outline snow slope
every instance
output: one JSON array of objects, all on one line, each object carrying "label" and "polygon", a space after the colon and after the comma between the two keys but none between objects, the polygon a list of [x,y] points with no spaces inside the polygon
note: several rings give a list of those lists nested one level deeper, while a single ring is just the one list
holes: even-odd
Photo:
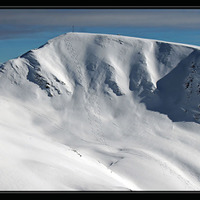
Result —
[{"label": "snow slope", "polygon": [[[160,106],[156,106],[156,109],[161,112],[168,114],[170,118],[174,121],[194,121],[198,123],[200,122],[200,64],[200,51],[197,49],[190,54],[177,65],[175,69],[174,69],[164,77],[157,82],[157,95],[161,99]],[[154,100],[156,96],[152,96],[152,100]],[[152,106],[151,102],[149,106]]]},{"label": "snow slope", "polygon": [[0,186],[0,190],[200,190],[200,164],[199,160],[200,152],[199,117],[199,78],[200,74],[199,67],[199,47],[180,44],[115,35],[80,33],[67,33],[51,40],[39,48],[32,50],[17,58],[4,63],[0,68]]}]

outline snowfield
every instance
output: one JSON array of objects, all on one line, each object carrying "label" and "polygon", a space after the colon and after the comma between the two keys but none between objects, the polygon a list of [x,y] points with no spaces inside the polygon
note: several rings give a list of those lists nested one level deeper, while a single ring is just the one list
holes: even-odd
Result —
[{"label": "snowfield", "polygon": [[6,191],[21,190],[69,190],[88,191],[123,190],[127,191],[142,190],[200,190],[200,69],[200,47],[174,43],[115,35],[80,33],[68,33],[50,40],[45,44],[37,49],[32,50],[15,59],[10,60],[0,66],[0,190]]}]

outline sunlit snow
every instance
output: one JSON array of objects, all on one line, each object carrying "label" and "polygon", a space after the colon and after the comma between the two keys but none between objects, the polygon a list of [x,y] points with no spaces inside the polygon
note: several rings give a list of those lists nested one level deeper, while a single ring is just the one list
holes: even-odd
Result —
[{"label": "sunlit snow", "polygon": [[153,40],[113,35],[81,33],[67,33],[51,40],[39,48],[30,51],[1,65],[0,72],[0,190],[103,190],[192,190],[200,190],[200,125],[200,56],[199,47]]}]

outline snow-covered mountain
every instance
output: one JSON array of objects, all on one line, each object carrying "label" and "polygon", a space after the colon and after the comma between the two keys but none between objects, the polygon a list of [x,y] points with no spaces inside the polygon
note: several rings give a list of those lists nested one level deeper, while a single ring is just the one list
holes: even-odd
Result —
[{"label": "snow-covered mountain", "polygon": [[200,190],[200,163],[198,159],[200,155],[200,137],[199,133],[200,113],[200,47],[166,42],[115,35],[80,33],[67,33],[51,40],[39,48],[32,50],[17,58],[2,64],[0,68],[0,169],[0,190],[7,190]]}]

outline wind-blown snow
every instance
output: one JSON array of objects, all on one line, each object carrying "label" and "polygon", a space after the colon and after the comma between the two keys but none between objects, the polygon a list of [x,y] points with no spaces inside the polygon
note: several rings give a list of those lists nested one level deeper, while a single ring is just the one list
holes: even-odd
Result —
[{"label": "wind-blown snow", "polygon": [[67,33],[51,40],[42,46],[4,64],[0,68],[0,186],[0,190],[200,190],[200,137],[199,133],[200,105],[199,97],[200,91],[200,64],[199,60],[200,56],[199,47],[116,35],[77,33]]}]

